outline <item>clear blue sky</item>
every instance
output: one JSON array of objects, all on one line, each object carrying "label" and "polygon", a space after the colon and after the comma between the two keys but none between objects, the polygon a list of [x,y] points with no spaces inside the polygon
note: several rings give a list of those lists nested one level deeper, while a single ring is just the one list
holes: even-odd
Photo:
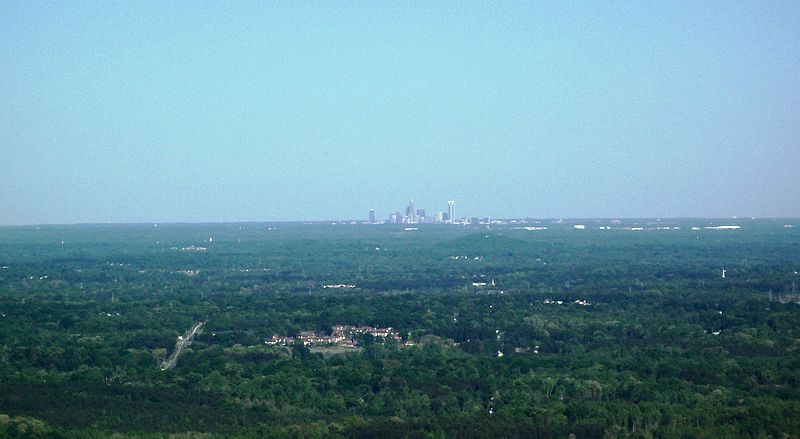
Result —
[{"label": "clear blue sky", "polygon": [[413,198],[428,211],[446,210],[446,200],[454,198],[458,215],[503,217],[800,216],[800,2],[725,1],[653,2],[293,2],[3,1],[0,12],[0,224],[99,222],[250,221],[364,218],[371,207],[381,219]]}]

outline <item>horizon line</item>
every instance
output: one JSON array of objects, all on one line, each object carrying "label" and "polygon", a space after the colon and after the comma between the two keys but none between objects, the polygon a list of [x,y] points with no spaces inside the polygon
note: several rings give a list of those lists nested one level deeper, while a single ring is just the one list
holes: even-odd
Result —
[{"label": "horizon line", "polygon": [[[198,225],[231,224],[325,224],[339,223],[351,225],[354,223],[360,225],[395,225],[400,226],[409,224],[393,224],[382,220],[371,224],[368,219],[358,219],[332,219],[310,220],[247,220],[225,221],[158,221],[136,222],[83,222],[49,223],[0,224],[1,228],[52,226],[91,226],[114,225]],[[781,220],[800,220],[800,217],[740,217],[736,216],[726,217],[682,216],[670,217],[664,216],[598,217],[508,217],[474,216],[472,217],[463,217],[462,219],[478,218],[483,219],[489,218],[494,221],[560,221],[564,222],[585,221],[622,221],[645,220],[663,221],[676,220],[724,220],[747,221],[770,220],[774,221]],[[460,223],[414,223],[414,225],[465,225]]]}]

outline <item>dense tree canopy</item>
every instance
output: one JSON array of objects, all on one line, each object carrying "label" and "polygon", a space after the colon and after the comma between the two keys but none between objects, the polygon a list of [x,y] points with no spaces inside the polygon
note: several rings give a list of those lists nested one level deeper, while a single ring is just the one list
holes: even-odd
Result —
[{"label": "dense tree canopy", "polygon": [[[0,228],[0,430],[1,437],[144,436],[188,432],[247,437],[569,437],[800,437],[800,316],[800,230],[772,220],[744,221],[740,230],[691,230],[708,220],[614,224],[611,230],[598,230],[608,222],[587,223],[585,231],[547,222],[548,230],[532,231],[508,224],[488,227],[422,226],[412,232],[396,226],[280,224],[34,226]],[[301,345],[269,346],[263,342],[273,335],[328,330],[335,324],[392,327],[402,335],[402,341],[361,339],[361,349],[335,353]],[[171,370],[160,370],[161,361],[175,348],[176,338],[200,320],[208,323]],[[325,289],[326,284],[353,284],[355,288]]]}]

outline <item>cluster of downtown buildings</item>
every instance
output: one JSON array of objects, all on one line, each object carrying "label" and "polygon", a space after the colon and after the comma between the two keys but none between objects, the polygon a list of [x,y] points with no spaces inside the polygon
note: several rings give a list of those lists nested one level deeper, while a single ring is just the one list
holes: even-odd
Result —
[{"label": "cluster of downtown buildings", "polygon": [[[447,201],[447,211],[438,211],[431,215],[427,215],[425,209],[421,209],[417,208],[415,201],[412,199],[406,208],[404,213],[397,211],[389,214],[387,223],[394,224],[419,224],[424,223],[441,224],[461,223],[455,219],[454,206],[456,201]],[[369,223],[374,224],[382,223],[384,221],[377,221],[375,215],[375,210],[370,208],[369,215]]]}]

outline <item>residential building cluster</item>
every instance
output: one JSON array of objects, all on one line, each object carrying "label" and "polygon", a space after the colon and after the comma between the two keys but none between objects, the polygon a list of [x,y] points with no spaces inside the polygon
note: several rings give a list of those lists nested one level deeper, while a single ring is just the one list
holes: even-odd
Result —
[{"label": "residential building cluster", "polygon": [[170,250],[179,250],[189,252],[203,252],[207,251],[207,247],[198,246],[192,245],[184,247],[180,248],[179,248],[175,246],[170,248],[172,249]]},{"label": "residential building cluster", "polygon": [[[569,302],[564,301],[560,300],[545,299],[543,303],[546,304],[552,304],[561,305]],[[583,306],[589,306],[592,304],[587,300],[582,299],[578,299],[573,302],[572,303]]]},{"label": "residential building cluster", "polygon": [[353,348],[358,346],[356,339],[363,335],[370,335],[381,341],[392,339],[397,340],[401,339],[399,333],[390,327],[384,328],[378,328],[367,326],[336,325],[332,327],[331,335],[322,334],[315,331],[301,331],[297,337],[281,335],[274,335],[269,339],[264,342],[269,345],[280,345],[284,346],[291,345],[295,343],[301,343],[306,346],[313,345],[334,345]]}]

